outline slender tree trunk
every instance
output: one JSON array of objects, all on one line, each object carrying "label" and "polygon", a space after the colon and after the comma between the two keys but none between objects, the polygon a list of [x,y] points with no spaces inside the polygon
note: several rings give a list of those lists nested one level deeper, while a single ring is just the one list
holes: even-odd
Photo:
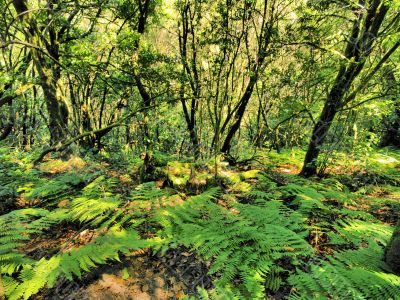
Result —
[{"label": "slender tree trunk", "polygon": [[32,127],[32,129],[29,134],[30,136],[29,141],[29,145],[31,146],[34,144],[35,140],[35,136],[34,132],[37,131],[33,129],[37,126],[36,123],[36,119],[37,95],[37,90],[36,86],[33,86],[33,103],[31,107],[30,114],[30,123]]},{"label": "slender tree trunk", "polygon": [[[180,98],[186,123],[192,145],[192,151],[195,158],[196,159],[200,157],[200,147],[199,140],[196,128],[196,114],[200,92],[200,83],[199,74],[197,66],[197,38],[195,32],[195,26],[193,22],[198,14],[196,3],[192,9],[190,2],[185,2],[184,4],[180,9],[180,14],[181,18],[178,23],[179,29],[179,37],[178,35],[180,53],[182,66],[182,79],[180,91]],[[185,98],[185,91],[184,80],[186,74],[188,76],[192,97],[190,105],[190,112]],[[188,61],[189,58],[188,53],[188,45],[191,50],[190,63]]]},{"label": "slender tree trunk", "polygon": [[9,118],[6,125],[0,134],[0,141],[6,139],[10,134],[11,133],[14,126],[15,121],[15,117],[14,112],[12,106],[12,102],[10,101],[8,105],[9,107]]},{"label": "slender tree trunk", "polygon": [[254,75],[254,76],[251,77],[249,82],[246,88],[246,90],[241,99],[239,107],[235,115],[234,122],[232,126],[231,126],[225,139],[222,147],[221,150],[222,153],[229,154],[231,147],[231,142],[234,136],[238,130],[240,126],[241,122],[242,119],[246,110],[246,108],[251,96],[256,82],[258,77]]},{"label": "slender tree trunk", "polygon": [[22,148],[25,149],[27,148],[29,138],[28,135],[28,125],[29,127],[28,120],[28,104],[26,101],[24,104],[23,118],[22,121]]},{"label": "slender tree trunk", "polygon": [[6,84],[4,88],[4,93],[3,91],[0,95],[0,107],[7,104],[9,108],[9,116],[7,122],[4,127],[0,133],[0,141],[6,139],[12,131],[14,124],[15,119],[14,112],[12,108],[12,104],[14,97],[12,96],[4,96],[5,92],[10,89],[11,89],[12,85],[10,84]]},{"label": "slender tree trunk", "polygon": [[[234,122],[230,128],[224,141],[221,151],[224,154],[229,157],[229,153],[231,148],[231,143],[234,136],[239,129],[243,117],[248,103],[252,95],[255,86],[259,77],[259,74],[266,68],[265,61],[273,33],[272,29],[274,25],[276,15],[275,14],[275,2],[273,2],[269,12],[268,11],[268,1],[264,1],[262,17],[263,17],[263,22],[258,36],[257,37],[258,49],[255,61],[251,64],[249,69],[251,74],[246,89],[239,102],[240,103],[234,117]],[[268,19],[268,14],[270,14]]]},{"label": "slender tree trunk", "polygon": [[190,116],[189,114],[184,97],[184,94],[182,90],[181,92],[181,102],[189,134],[193,149],[193,154],[195,158],[196,159],[200,157],[200,147],[198,138],[197,133],[195,127],[195,111],[193,103],[192,102],[191,112]]},{"label": "slender tree trunk", "polygon": [[335,105],[330,104],[326,103],[318,121],[315,125],[312,134],[307,153],[306,154],[304,162],[304,166],[301,172],[301,175],[307,177],[315,175],[317,172],[317,159],[320,153],[320,149],[324,142],[330,127],[335,116],[337,112]]}]

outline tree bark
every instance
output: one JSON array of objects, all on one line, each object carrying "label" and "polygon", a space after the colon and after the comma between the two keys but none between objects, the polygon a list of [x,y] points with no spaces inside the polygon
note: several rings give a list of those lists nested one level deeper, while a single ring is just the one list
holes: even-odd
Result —
[{"label": "tree bark", "polygon": [[352,30],[346,46],[345,53],[346,61],[341,64],[337,77],[325,102],[323,110],[313,130],[308,148],[300,175],[307,177],[313,176],[317,174],[317,160],[323,144],[337,112],[350,101],[354,99],[356,95],[368,82],[371,78],[387,59],[392,52],[393,47],[385,54],[381,60],[369,74],[365,76],[358,88],[346,98],[345,96],[354,81],[362,70],[368,57],[372,51],[375,40],[388,9],[380,0],[371,0],[364,20],[364,15],[357,9],[355,13],[357,18],[354,21]]},{"label": "tree bark", "polygon": [[381,143],[380,146],[382,147],[389,146],[393,146],[397,148],[400,148],[400,104],[398,103],[397,102],[395,109],[395,120],[389,124],[388,123],[387,128]]},{"label": "tree bark", "polygon": [[[196,9],[196,4],[192,13],[191,11],[190,2],[186,2],[180,9],[180,21],[178,22],[179,30],[178,40],[182,66],[182,80],[180,90],[180,98],[184,115],[192,146],[192,151],[195,158],[196,159],[200,157],[200,145],[196,127],[196,113],[198,105],[198,101],[200,94],[200,85],[199,74],[197,66],[197,48],[195,30],[193,21],[199,13]],[[185,75],[188,75],[192,97],[190,105],[190,113],[185,98],[185,92],[184,79]],[[191,50],[191,60],[189,65],[188,58],[188,45]],[[189,44],[188,40],[191,35],[191,40]]]},{"label": "tree bark", "polygon": [[48,126],[50,133],[50,138],[51,144],[55,144],[63,140],[67,137],[68,115],[68,110],[65,102],[57,96],[57,78],[47,78],[44,74],[43,70],[41,70],[41,84],[45,98],[47,108],[49,116],[49,122]]},{"label": "tree bark", "polygon": [[400,149],[400,88],[393,71],[391,68],[386,68],[385,72],[386,74],[386,84],[389,92],[393,91],[392,92],[392,99],[394,102],[394,119],[392,122],[388,122],[386,126],[386,131],[384,135],[380,144],[381,147],[388,146],[393,146]]},{"label": "tree bark", "polygon": [[337,112],[337,107],[333,104],[326,103],[320,116],[317,122],[314,127],[309,145],[304,161],[304,165],[300,175],[307,177],[311,176],[316,175],[317,171],[317,159],[319,155],[321,149],[333,120]]},{"label": "tree bark", "polygon": [[12,104],[14,97],[12,96],[4,96],[5,92],[10,89],[11,89],[12,85],[10,84],[6,84],[4,88],[4,92],[1,93],[0,100],[0,107],[6,104],[8,105],[10,114],[7,122],[2,130],[0,134],[0,141],[6,139],[12,131],[14,124],[15,118],[14,113],[12,109]]},{"label": "tree bark", "polygon": [[255,84],[257,81],[258,76],[254,75],[250,78],[250,80],[242,97],[240,101],[240,104],[236,113],[235,116],[233,125],[230,128],[224,141],[224,143],[221,149],[221,152],[225,154],[229,154],[231,147],[231,142],[234,136],[239,128],[248,103],[251,97]]},{"label": "tree bark", "polygon": [[385,252],[384,259],[387,264],[392,269],[394,273],[400,275],[400,219],[397,223],[396,227],[390,241],[389,242],[386,247]]},{"label": "tree bark", "polygon": [[[239,105],[234,117],[234,122],[229,129],[227,135],[221,148],[221,152],[225,154],[228,157],[232,158],[229,154],[231,147],[231,143],[234,136],[239,129],[243,117],[248,103],[253,93],[254,87],[258,80],[259,75],[266,66],[265,60],[267,56],[267,52],[270,46],[272,35],[273,37],[273,28],[277,15],[275,15],[276,4],[275,2],[271,4],[270,12],[268,13],[268,1],[264,1],[262,17],[263,21],[257,37],[258,48],[255,60],[249,65],[250,75],[249,82],[246,87],[245,91],[240,100]],[[269,13],[269,19],[267,18]]]},{"label": "tree bark", "polygon": [[26,32],[26,38],[30,41],[34,41],[33,44],[43,42],[52,61],[45,61],[49,59],[44,57],[43,53],[36,49],[32,49],[32,57],[36,68],[41,79],[41,85],[44,95],[49,117],[49,122],[48,126],[50,133],[50,141],[52,145],[66,139],[67,135],[68,117],[68,112],[67,105],[57,93],[58,83],[61,77],[61,68],[58,63],[60,57],[59,52],[60,40],[61,36],[55,32],[54,27],[53,20],[49,20],[48,30],[49,40],[45,39],[37,25],[30,15],[26,0],[13,0],[13,5],[20,17],[22,24],[27,24],[28,28]]},{"label": "tree bark", "polygon": [[181,95],[181,101],[184,114],[191,141],[193,149],[193,154],[195,158],[196,159],[200,157],[200,147],[198,138],[197,133],[195,129],[195,119],[193,105],[191,110],[192,112],[192,117],[190,117],[188,110],[186,106],[186,102]]}]

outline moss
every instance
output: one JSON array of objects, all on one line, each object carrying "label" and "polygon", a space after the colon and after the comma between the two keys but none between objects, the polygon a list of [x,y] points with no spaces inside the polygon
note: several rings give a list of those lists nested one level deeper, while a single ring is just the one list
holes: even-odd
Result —
[{"label": "moss", "polygon": [[254,170],[245,171],[240,174],[240,176],[242,180],[253,179],[257,178],[259,173],[260,173],[260,170],[256,169],[252,169]]},{"label": "moss", "polygon": [[168,162],[167,166],[164,170],[164,171],[168,178],[172,183],[174,187],[184,187],[187,183],[190,177],[191,171],[191,165],[188,163],[184,163],[176,161],[170,161],[172,162]]}]

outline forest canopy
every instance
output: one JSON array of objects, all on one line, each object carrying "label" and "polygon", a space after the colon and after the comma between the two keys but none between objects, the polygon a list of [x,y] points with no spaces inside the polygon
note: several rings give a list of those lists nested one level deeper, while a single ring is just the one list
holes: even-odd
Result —
[{"label": "forest canopy", "polygon": [[[59,288],[74,298],[116,299],[128,291],[141,290],[129,297],[164,299],[189,297],[207,299],[343,299],[400,299],[400,271],[400,0],[82,0],[0,0],[0,170],[0,294],[10,299],[64,297]],[[155,269],[155,265],[164,267],[150,275],[139,274],[141,268]],[[144,278],[153,280],[160,277],[163,283],[143,283]],[[79,288],[68,291],[67,282],[74,282]],[[101,296],[89,293],[99,288]],[[82,232],[91,236],[81,241]],[[143,277],[135,286],[131,280]]]}]

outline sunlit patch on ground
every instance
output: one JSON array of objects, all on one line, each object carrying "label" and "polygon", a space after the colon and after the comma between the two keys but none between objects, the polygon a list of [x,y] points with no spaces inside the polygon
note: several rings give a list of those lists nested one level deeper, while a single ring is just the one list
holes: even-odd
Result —
[{"label": "sunlit patch on ground", "polygon": [[40,163],[39,170],[42,170],[41,171],[53,174],[61,173],[72,170],[73,169],[80,170],[86,167],[87,163],[81,158],[77,156],[72,156],[71,158],[66,161],[60,160],[61,159],[54,160],[54,159],[46,161],[41,164]]}]

